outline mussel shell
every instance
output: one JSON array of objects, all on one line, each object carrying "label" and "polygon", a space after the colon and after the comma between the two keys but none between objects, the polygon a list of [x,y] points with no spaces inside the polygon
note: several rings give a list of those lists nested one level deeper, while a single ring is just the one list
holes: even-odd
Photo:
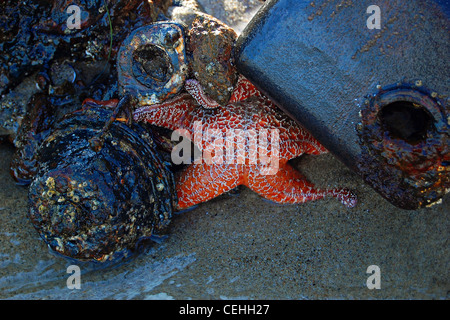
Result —
[{"label": "mussel shell", "polygon": [[184,27],[179,24],[171,22],[159,22],[136,29],[125,39],[120,48],[118,62],[118,76],[120,88],[123,94],[130,93],[140,105],[146,105],[158,103],[180,92],[183,87],[188,71],[185,48],[185,34]]},{"label": "mussel shell", "polygon": [[90,146],[90,140],[99,133],[112,112],[92,102],[83,108],[66,116],[49,137],[43,142],[38,156],[40,168],[29,189],[29,216],[34,226],[50,248],[65,256],[85,261],[116,261],[133,255],[139,242],[151,236],[154,230],[165,226],[169,223],[176,200],[173,177],[167,162],[164,162],[156,151],[149,132],[136,123],[130,126],[118,121],[114,122],[105,135],[103,147],[95,152]]}]

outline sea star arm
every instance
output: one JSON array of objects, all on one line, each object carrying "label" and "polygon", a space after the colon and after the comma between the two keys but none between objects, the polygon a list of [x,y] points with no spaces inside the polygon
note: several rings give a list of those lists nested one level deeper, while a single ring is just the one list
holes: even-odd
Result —
[{"label": "sea star arm", "polygon": [[[199,81],[193,79],[189,79],[185,81],[185,88],[188,93],[203,107],[208,109],[212,109],[216,108],[221,105],[208,96],[204,91]],[[248,80],[244,76],[240,75],[228,103],[242,101],[252,96],[262,96],[261,92]]]},{"label": "sea star arm", "polygon": [[243,76],[239,75],[238,81],[230,98],[229,103],[246,100],[250,97],[255,96],[261,97],[262,95],[260,91],[247,79]]},{"label": "sea star arm", "polygon": [[305,131],[302,131],[303,136],[299,134],[298,136],[289,141],[283,140],[280,141],[280,158],[289,160],[304,155],[302,154],[317,155],[328,153],[328,150],[309,134],[307,133],[305,136]]},{"label": "sea star arm", "polygon": [[[244,102],[240,102],[235,105],[241,105],[248,110],[251,110],[256,130],[268,128],[278,131],[280,156],[281,159],[289,160],[304,154],[320,155],[329,151],[303,127],[297,123],[287,115],[280,111],[276,105],[264,96],[258,97],[251,97]],[[259,106],[258,110],[253,106]]]},{"label": "sea star arm", "polygon": [[189,79],[185,81],[185,88],[189,93],[197,102],[199,104],[203,107],[208,109],[212,109],[216,108],[220,106],[220,104],[216,102],[216,101],[209,97],[207,95],[204,91],[199,81],[198,81],[194,79]]},{"label": "sea star arm", "polygon": [[275,202],[282,203],[301,203],[321,199],[327,196],[331,196],[336,198],[341,201],[344,205],[350,208],[355,206],[357,201],[355,194],[346,188],[328,189],[318,189],[311,183],[299,172],[292,168],[287,162],[280,165],[279,170],[273,175],[265,175],[259,174],[257,170],[253,170],[253,174],[249,175],[245,184],[250,188],[262,196]]},{"label": "sea star arm", "polygon": [[186,129],[190,131],[193,129],[193,123],[198,117],[197,115],[199,107],[193,98],[188,94],[182,94],[179,96],[160,103],[141,107],[135,110],[133,114],[134,121],[144,121],[154,125],[164,127],[172,130],[181,129]]},{"label": "sea star arm", "polygon": [[178,209],[184,209],[209,200],[240,185],[242,182],[240,178],[238,166],[218,165],[209,165],[205,163],[200,164],[192,164],[185,169],[183,171],[177,180]]}]

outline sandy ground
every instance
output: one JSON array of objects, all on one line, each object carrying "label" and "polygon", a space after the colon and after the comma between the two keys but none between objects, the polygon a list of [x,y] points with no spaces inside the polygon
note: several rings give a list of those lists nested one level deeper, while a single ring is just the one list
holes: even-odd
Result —
[{"label": "sandy ground", "polygon": [[[7,171],[14,149],[7,145],[0,145],[0,299],[437,299],[449,299],[449,237],[450,225],[448,217],[450,198],[448,194],[441,205],[414,211],[400,210],[386,201],[331,155],[305,156],[294,161],[295,166],[319,186],[346,186],[357,191],[359,202],[356,208],[348,209],[332,198],[299,205],[279,205],[266,201],[249,189],[241,188],[238,193],[223,195],[188,212],[175,216],[166,239],[135,259],[112,269],[88,271],[82,266],[81,289],[68,289],[66,282],[69,276],[66,269],[71,263],[51,253],[27,219],[27,190],[15,184]],[[214,1],[200,1],[207,11],[230,24],[242,22],[237,18],[252,11],[247,9],[232,10],[233,1],[221,1],[222,8],[208,5]],[[366,272],[369,265],[378,265],[381,271],[381,289],[369,290],[365,284],[369,276]],[[258,1],[243,1],[253,9]]]}]

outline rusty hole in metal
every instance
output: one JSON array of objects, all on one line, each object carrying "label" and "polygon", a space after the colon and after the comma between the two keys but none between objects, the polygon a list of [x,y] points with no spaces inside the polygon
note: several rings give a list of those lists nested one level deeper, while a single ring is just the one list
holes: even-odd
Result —
[{"label": "rusty hole in metal", "polygon": [[384,106],[380,111],[378,115],[378,118],[382,126],[388,133],[391,138],[403,140],[410,144],[415,145],[425,140],[428,133],[435,130],[434,125],[434,119],[428,110],[424,107],[418,104],[408,101],[395,101]]},{"label": "rusty hole in metal", "polygon": [[173,71],[173,67],[168,54],[164,49],[156,45],[152,44],[146,44],[136,49],[133,53],[133,72],[136,78],[140,78],[145,80],[148,77],[155,81],[162,82],[167,82],[172,75]]}]

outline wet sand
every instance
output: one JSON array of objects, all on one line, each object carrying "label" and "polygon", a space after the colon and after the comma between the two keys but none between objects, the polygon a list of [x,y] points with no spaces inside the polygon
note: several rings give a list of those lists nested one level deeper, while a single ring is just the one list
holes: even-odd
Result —
[{"label": "wet sand", "polygon": [[[126,263],[111,269],[84,272],[81,277],[81,289],[68,289],[66,283],[68,277],[67,268],[71,263],[51,253],[34,229],[27,217],[27,189],[15,184],[7,171],[14,149],[7,145],[0,145],[0,299],[449,299],[449,238],[450,224],[448,219],[450,196],[444,197],[443,204],[419,210],[409,211],[398,209],[386,201],[331,155],[305,156],[295,160],[293,164],[313,182],[322,187],[345,186],[357,191],[359,204],[353,209],[344,208],[336,199],[327,199],[296,205],[278,205],[265,200],[249,189],[240,188],[238,193],[227,194],[205,203],[190,211],[175,216],[168,231],[168,238],[153,245],[149,251]],[[381,271],[381,289],[369,290],[365,284],[369,275],[365,272],[370,265],[378,265]],[[227,9],[230,13],[221,18],[220,7],[217,12],[210,12],[224,20],[240,12]],[[201,1],[206,8],[207,1]]]}]

